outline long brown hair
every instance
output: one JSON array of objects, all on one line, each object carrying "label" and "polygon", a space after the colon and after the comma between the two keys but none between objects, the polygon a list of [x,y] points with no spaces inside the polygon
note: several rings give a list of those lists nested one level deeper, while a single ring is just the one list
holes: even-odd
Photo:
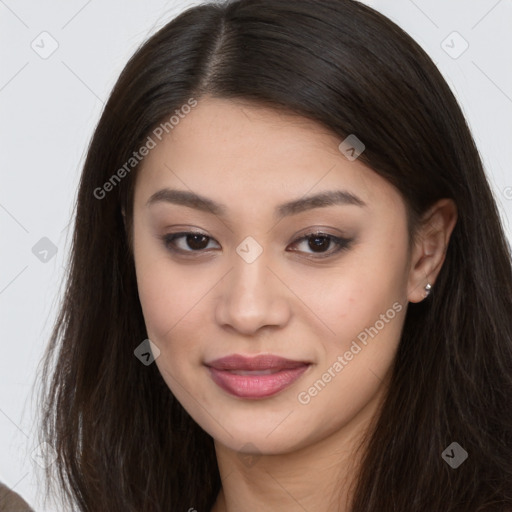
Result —
[{"label": "long brown hair", "polygon": [[[48,469],[48,483],[55,472],[67,504],[84,511],[210,511],[221,485],[212,439],[194,422],[171,393],[154,364],[144,367],[132,352],[147,336],[138,295],[131,246],[134,184],[137,164],[100,199],[97,193],[146,141],[149,133],[191,99],[207,95],[224,98],[241,98],[311,118],[343,138],[354,132],[367,147],[359,159],[398,188],[408,206],[410,224],[414,229],[421,214],[441,197],[455,200],[459,216],[433,294],[425,302],[409,305],[389,391],[375,429],[367,445],[354,493],[351,512],[479,512],[512,509],[512,268],[510,251],[477,148],[457,101],[431,59],[403,30],[379,13],[353,0],[238,0],[191,7],[152,36],[128,62],[111,93],[91,141],[81,177],[76,206],[76,216],[66,289],[41,372],[42,398],[41,438],[53,446],[59,457]],[[440,454],[455,441],[470,455],[456,470],[449,466]],[[126,210],[126,227],[120,212]]]}]

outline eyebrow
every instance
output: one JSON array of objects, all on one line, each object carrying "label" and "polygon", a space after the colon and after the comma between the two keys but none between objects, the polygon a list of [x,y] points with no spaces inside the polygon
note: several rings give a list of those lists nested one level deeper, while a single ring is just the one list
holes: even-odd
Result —
[{"label": "eyebrow", "polygon": [[[332,206],[337,205],[353,205],[361,207],[366,207],[367,205],[363,200],[349,191],[341,190],[336,190],[332,191],[328,191],[300,198],[277,206],[274,213],[274,217],[281,218],[297,214],[312,209]],[[203,211],[208,212],[220,217],[226,216],[228,209],[226,205],[219,203],[190,191],[165,188],[154,193],[147,201],[146,206],[148,207],[160,202],[176,204]]]}]

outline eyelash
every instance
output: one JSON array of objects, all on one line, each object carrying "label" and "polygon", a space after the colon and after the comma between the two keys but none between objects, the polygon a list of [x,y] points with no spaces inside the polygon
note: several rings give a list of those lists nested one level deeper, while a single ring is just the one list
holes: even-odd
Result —
[{"label": "eyelash", "polygon": [[[340,252],[350,249],[353,240],[342,238],[329,234],[317,231],[306,234],[295,241],[290,245],[295,245],[301,242],[314,238],[328,239],[336,245],[337,249],[320,253],[305,253],[313,256],[314,259],[328,258]],[[178,232],[164,235],[161,238],[165,248],[174,254],[186,255],[186,257],[194,257],[203,253],[207,249],[193,250],[185,250],[174,247],[172,245],[177,239],[181,239],[188,236],[199,236],[205,238],[209,241],[214,239],[201,232]],[[291,251],[294,252],[301,252],[299,251]]]}]

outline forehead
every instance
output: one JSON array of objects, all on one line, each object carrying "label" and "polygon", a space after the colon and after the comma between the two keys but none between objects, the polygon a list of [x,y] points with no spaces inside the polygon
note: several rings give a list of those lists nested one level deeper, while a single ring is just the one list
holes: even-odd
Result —
[{"label": "forehead", "polygon": [[197,105],[167,132],[143,160],[137,176],[136,189],[136,202],[147,200],[158,188],[171,187],[188,190],[229,203],[238,200],[241,194],[249,195],[256,201],[277,202],[314,192],[343,187],[356,194],[366,202],[373,202],[377,193],[390,191],[391,185],[373,171],[356,160],[350,161],[341,153],[338,147],[342,139],[317,122],[303,117],[248,102],[207,97],[200,100]]},{"label": "forehead", "polygon": [[279,110],[238,99],[225,99],[206,97],[199,101],[197,107],[180,121],[179,129],[175,129],[170,132],[170,139],[177,143],[186,144],[189,140],[192,131],[194,136],[207,144],[214,138],[218,141],[220,137],[227,148],[233,149],[232,145],[237,147],[240,153],[250,153],[258,144],[272,142],[269,146],[265,146],[265,153],[268,154],[297,145],[294,140],[300,140],[303,144],[307,139],[309,147],[320,146],[325,150],[329,150],[335,153],[337,137],[319,123],[299,115]]}]

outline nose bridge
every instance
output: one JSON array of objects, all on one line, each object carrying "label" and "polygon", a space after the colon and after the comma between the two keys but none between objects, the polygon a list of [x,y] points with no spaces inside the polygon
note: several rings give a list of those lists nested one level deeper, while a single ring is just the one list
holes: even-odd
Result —
[{"label": "nose bridge", "polygon": [[233,269],[223,281],[222,297],[217,310],[217,321],[221,324],[228,324],[240,331],[251,332],[264,325],[277,325],[287,321],[288,309],[286,302],[285,291],[282,286],[266,266],[270,266],[267,252],[263,250],[256,253],[256,248],[249,239],[247,244],[243,242],[238,246],[232,260]]},{"label": "nose bridge", "polygon": [[253,249],[249,248],[249,260],[240,254],[244,248],[241,244],[237,249],[237,254],[233,256],[233,263],[234,267],[233,272],[232,281],[235,286],[236,293],[242,292],[242,296],[247,294],[257,294],[265,289],[264,284],[267,284],[267,292],[269,287],[268,278],[270,273],[267,268],[269,263],[266,251],[256,256],[252,255]]},{"label": "nose bridge", "polygon": [[267,253],[263,252],[253,259],[246,259],[243,254],[240,255],[241,247],[237,247],[237,254],[233,256],[233,262],[234,268],[230,278],[229,295],[229,299],[234,306],[238,305],[238,309],[240,313],[247,314],[251,311],[255,314],[261,315],[267,302],[272,301],[272,296],[275,292],[274,288],[269,278],[271,274],[267,268],[268,263]]},{"label": "nose bridge", "polygon": [[264,290],[264,281],[267,280],[270,273],[266,266],[270,264],[269,259],[270,251],[265,249],[256,239],[251,236],[247,236],[235,249],[232,255],[232,263],[234,267],[231,278],[232,293],[238,294],[242,298],[253,295],[254,297]]}]

